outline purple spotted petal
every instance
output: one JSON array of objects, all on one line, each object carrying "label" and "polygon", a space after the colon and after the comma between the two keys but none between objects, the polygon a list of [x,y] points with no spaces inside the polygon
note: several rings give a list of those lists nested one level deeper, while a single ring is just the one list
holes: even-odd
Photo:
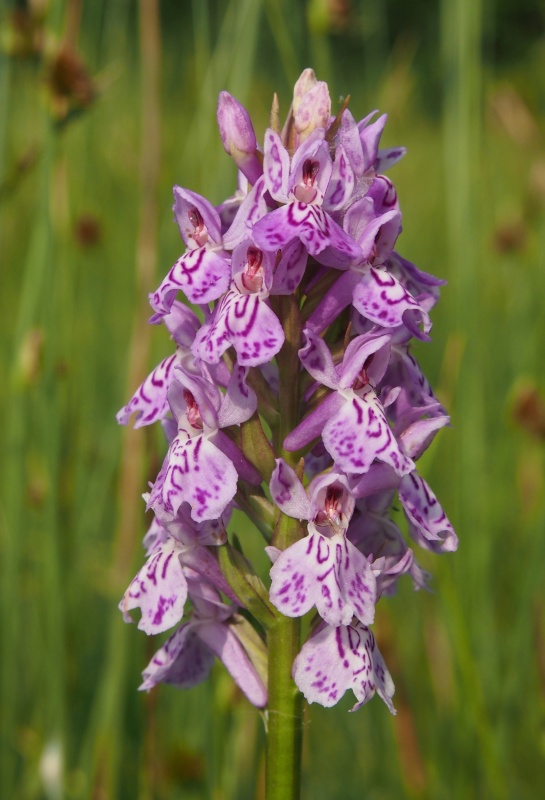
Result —
[{"label": "purple spotted petal", "polygon": [[413,587],[415,591],[429,588],[428,583],[431,576],[422,569],[415,560],[413,551],[408,547],[402,555],[382,555],[373,562],[373,568],[380,571],[377,577],[377,593],[381,596],[391,596],[396,594],[398,581],[403,575],[408,574],[413,578]]},{"label": "purple spotted petal", "polygon": [[253,225],[267,213],[267,206],[263,196],[265,188],[265,180],[263,176],[258,180],[244,199],[239,208],[228,231],[224,237],[224,247],[229,250],[232,250],[245,239],[249,237]]},{"label": "purple spotted petal", "polygon": [[273,211],[261,219],[253,228],[252,235],[255,241],[261,249],[274,251],[281,248],[297,236],[303,243],[310,254],[316,257],[323,253],[319,261],[329,266],[347,265],[361,255],[361,249],[320,206],[295,201]]},{"label": "purple spotted petal", "polygon": [[381,215],[389,211],[394,210],[399,211],[399,205],[395,186],[389,178],[383,175],[376,175],[367,192],[367,196],[372,198],[376,214]]},{"label": "purple spotted petal", "polygon": [[284,147],[279,136],[271,129],[267,129],[265,136],[264,147],[264,170],[265,186],[273,198],[281,202],[287,202],[288,198],[288,185],[290,166],[289,154]]},{"label": "purple spotted petal", "polygon": [[384,327],[396,327],[404,323],[404,314],[409,311],[415,311],[423,324],[424,332],[428,333],[431,327],[431,323],[427,314],[416,301],[394,276],[383,270],[371,268],[362,275],[360,281],[354,290],[353,303],[358,312],[371,321]]},{"label": "purple spotted petal", "polygon": [[[175,185],[173,190],[175,201],[173,207],[174,214],[182,237],[188,249],[192,249],[202,246],[206,243],[221,244],[221,222],[218,212],[206,198],[190,190]],[[194,212],[197,211],[202,220],[202,229],[195,227]]]},{"label": "purple spotted petal", "polygon": [[192,586],[190,582],[190,576],[195,574],[209,583],[224,594],[239,606],[240,602],[227,582],[220,568],[215,555],[207,547],[197,546],[186,549],[182,556],[184,567],[188,581],[190,597],[193,599],[192,590]]},{"label": "purple spotted petal", "polygon": [[285,439],[283,445],[286,450],[291,451],[295,451],[301,449],[321,434],[324,427],[328,420],[342,408],[344,404],[344,399],[339,394],[335,392],[328,397],[301,422]]},{"label": "purple spotted petal", "polygon": [[281,325],[276,316],[265,301],[256,294],[241,295],[238,291],[230,291],[222,298],[215,311],[213,318],[200,329],[192,348],[195,355],[208,363],[218,363],[223,353],[232,345],[236,350],[238,363],[244,366],[255,366],[269,362],[279,351],[284,341],[284,333]]},{"label": "purple spotted petal", "polygon": [[398,493],[409,522],[409,531],[412,538],[423,547],[438,552],[452,552],[457,549],[458,541],[455,531],[430,487],[415,471],[401,479]]},{"label": "purple spotted petal", "polygon": [[170,445],[176,436],[177,432],[177,425],[175,420],[170,417],[166,417],[165,419],[161,420],[161,426],[167,442]]},{"label": "purple spotted petal", "polygon": [[[314,130],[303,144],[296,149],[292,160],[288,190],[291,196],[307,203],[313,202],[320,204],[326,192],[333,168],[328,144],[324,140],[325,131],[322,127]],[[303,177],[304,164],[310,159],[314,163],[317,170],[312,188],[308,187]],[[312,201],[308,196],[298,196],[301,191],[306,195],[309,191],[314,197]]]},{"label": "purple spotted petal", "polygon": [[301,482],[292,468],[282,459],[276,459],[276,466],[271,476],[270,485],[271,496],[274,502],[280,509],[285,514],[291,517],[302,520],[309,520],[310,508],[310,500]]},{"label": "purple spotted petal", "polygon": [[322,435],[324,445],[340,469],[347,473],[361,474],[367,471],[375,458],[388,463],[399,475],[403,475],[415,468],[413,462],[403,454],[391,430],[379,400],[372,390],[367,390],[362,398],[352,392],[338,412],[326,423]]},{"label": "purple spotted petal", "polygon": [[186,568],[186,577],[188,581],[189,594],[193,607],[193,614],[199,621],[212,620],[223,622],[227,621],[233,614],[233,607],[222,602],[219,592],[212,584],[207,581],[202,579],[201,575]]},{"label": "purple spotted petal", "polygon": [[354,338],[348,344],[343,358],[340,383],[341,388],[349,388],[353,385],[364,366],[370,384],[377,385],[383,376],[388,364],[390,353],[390,337],[387,333],[374,331]]},{"label": "purple spotted petal", "polygon": [[146,551],[146,555],[150,556],[156,549],[169,540],[169,535],[166,529],[158,519],[155,516],[144,537],[142,544]]},{"label": "purple spotted petal", "polygon": [[391,148],[379,149],[375,164],[375,169],[380,173],[386,171],[403,158],[407,151],[406,147],[393,147]]},{"label": "purple spotted petal", "polygon": [[187,502],[191,507],[191,516],[197,522],[219,518],[236,493],[237,473],[230,459],[213,444],[202,435],[198,435],[185,441],[179,435],[172,443],[166,458],[166,467],[161,483],[157,481],[151,492],[149,504],[160,518],[164,515],[173,518],[182,502]]},{"label": "purple spotted petal", "polygon": [[378,461],[373,463],[369,471],[361,476],[355,476],[352,483],[352,490],[357,498],[364,498],[373,495],[383,494],[397,489],[400,480],[398,475],[393,471],[391,467],[383,462]]},{"label": "purple spotted petal", "polygon": [[304,274],[308,258],[308,254],[302,242],[297,239],[295,239],[282,249],[282,255],[274,274],[271,293],[275,295],[291,295],[299,285]]},{"label": "purple spotted petal", "polygon": [[[376,221],[376,229],[372,246],[372,257],[369,253],[369,257],[373,264],[378,265],[383,264],[391,253],[395,245],[397,239],[401,231],[401,213],[396,210],[392,210],[380,215]],[[370,242],[359,242],[363,252],[367,252],[366,247]],[[364,235],[367,236],[367,229]]]},{"label": "purple spotted petal", "polygon": [[[269,213],[254,225],[252,231],[252,237],[258,246],[265,251],[275,251],[283,247],[290,241],[298,236],[299,230],[299,222],[290,211],[294,203],[290,203]],[[299,204],[306,209],[308,207],[304,204]]]},{"label": "purple spotted petal", "polygon": [[331,707],[339,701],[347,690],[351,689],[359,702],[351,710],[356,710],[373,697],[376,691],[388,707],[391,713],[396,714],[391,699],[394,693],[394,685],[371,631],[359,622],[355,621],[351,625],[334,628],[325,625],[310,637],[295,660],[293,670],[294,681],[309,703],[316,702],[325,707]]},{"label": "purple spotted petal", "polygon": [[395,252],[390,255],[387,264],[387,268],[390,273],[396,277],[405,288],[413,297],[417,298],[421,306],[427,310],[433,308],[439,298],[440,287],[447,282],[419,269],[413,264]]},{"label": "purple spotted petal", "polygon": [[355,263],[360,263],[362,259],[361,247],[336,223],[324,212],[327,224],[327,233],[328,243],[323,250],[313,254],[319,263],[329,267],[342,270],[346,269]]},{"label": "purple spotted petal", "polygon": [[[374,205],[369,197],[365,196],[351,205],[345,216],[343,224],[346,231],[356,240],[362,251],[362,261],[368,261],[373,264],[378,265],[383,264],[392,252],[394,245],[401,231],[401,213],[396,209],[387,210],[383,213],[376,213]],[[370,213],[372,205],[372,214]]]},{"label": "purple spotted petal", "polygon": [[341,533],[329,539],[316,532],[311,532],[308,536],[292,545],[277,558],[270,572],[271,577],[270,600],[285,616],[294,617],[302,616],[314,606],[325,621],[331,625],[348,624],[354,615],[366,623],[373,622],[376,593],[376,584],[373,572],[366,558]]},{"label": "purple spotted petal", "polygon": [[[201,554],[204,548],[195,545],[218,546],[224,544],[227,539],[226,527],[229,521],[231,509],[228,507],[222,516],[218,519],[197,523],[191,518],[191,510],[187,503],[183,503],[178,510],[176,517],[172,520],[160,524],[169,534],[181,544],[195,549]],[[192,563],[186,556],[188,552],[186,548],[183,558],[184,567]]]},{"label": "purple spotted petal", "polygon": [[[221,230],[224,237],[232,224],[241,204],[248,193],[248,181],[242,172],[238,171],[237,178],[237,190],[220,204],[216,208],[220,217],[221,223]],[[224,245],[225,249],[232,249],[227,245],[224,240]]]},{"label": "purple spotted petal", "polygon": [[345,109],[341,119],[340,140],[354,173],[359,177],[363,174],[366,168],[364,161],[363,151],[358,128],[352,115],[348,109]]},{"label": "purple spotted petal", "polygon": [[337,148],[331,176],[324,199],[324,206],[329,211],[333,211],[341,209],[348,201],[352,195],[355,183],[355,175],[342,145]]},{"label": "purple spotted petal", "polygon": [[315,256],[320,263],[337,268],[343,266],[360,257],[361,253],[359,246],[345,232],[320,206],[306,206],[296,202],[293,206],[292,217],[300,227],[298,235],[305,245],[310,254]]},{"label": "purple spotted petal", "polygon": [[366,195],[353,202],[345,212],[343,220],[343,228],[352,238],[362,246],[363,258],[368,258],[373,246],[374,240],[379,223],[377,223],[377,215],[372,198]]},{"label": "purple spotted petal", "polygon": [[400,577],[408,572],[413,579],[415,589],[427,588],[426,574],[415,561],[413,551],[407,547],[400,530],[389,517],[390,493],[388,493],[388,500],[384,509],[366,508],[361,502],[351,522],[347,535],[359,550],[371,561],[377,582],[377,595],[394,595]]},{"label": "purple spotted petal", "polygon": [[168,399],[173,416],[179,423],[182,416],[185,420],[188,409],[184,389],[189,389],[196,402],[205,428],[212,431],[218,428],[218,414],[221,401],[223,396],[219,389],[211,382],[199,374],[192,373],[186,368],[191,354],[184,364],[176,365],[174,371],[175,375],[168,392]]},{"label": "purple spotted petal", "polygon": [[332,355],[327,345],[322,338],[315,333],[312,329],[307,328],[303,331],[304,345],[298,352],[299,358],[305,368],[313,378],[321,384],[335,390],[340,387],[340,380],[339,373],[334,364]]},{"label": "purple spotted petal", "polygon": [[155,550],[129,586],[119,606],[127,623],[132,621],[129,611],[139,607],[143,613],[137,627],[149,634],[161,633],[176,624],[182,618],[188,589],[179,557],[182,550],[174,540],[170,539]]},{"label": "purple spotted petal", "polygon": [[143,682],[139,689],[148,691],[161,682],[183,688],[190,688],[202,682],[207,678],[214,661],[214,654],[196,635],[197,624],[193,622],[188,622],[180,627],[155,654],[143,673]]},{"label": "purple spotted petal", "polygon": [[379,142],[387,120],[387,115],[383,114],[375,121],[370,123],[371,118],[378,112],[373,112],[358,124],[363,154],[365,169],[366,170],[374,166],[377,157]]},{"label": "purple spotted petal", "polygon": [[210,250],[203,247],[193,250],[189,250],[178,259],[156,291],[150,295],[150,302],[153,308],[159,313],[168,313],[178,291],[183,291],[191,303],[202,304],[210,302],[220,297],[228,288],[231,276],[231,270],[229,260]]},{"label": "purple spotted petal", "polygon": [[448,416],[439,414],[438,416],[419,420],[411,424],[400,434],[399,439],[406,454],[415,460],[419,458],[431,443],[437,431],[441,428],[449,424],[450,420]]},{"label": "purple spotted petal", "polygon": [[221,429],[214,434],[213,441],[216,446],[227,456],[234,466],[240,478],[241,479],[253,485],[258,485],[263,481],[260,473],[244,455],[242,451],[237,446]]},{"label": "purple spotted petal", "polygon": [[177,353],[163,360],[144,381],[135,393],[127,405],[118,412],[117,417],[118,424],[127,425],[131,415],[136,412],[134,427],[138,428],[150,424],[165,417],[170,409],[167,399],[167,393],[174,374],[174,367],[178,362]]},{"label": "purple spotted petal", "polygon": [[211,367],[201,362],[196,366],[194,356],[190,353],[181,359],[180,367],[175,367],[176,377],[193,395],[199,407],[200,413],[206,428],[213,429],[218,428],[218,417],[224,396],[219,387],[226,387],[231,379],[231,374],[224,363]]},{"label": "purple spotted petal", "polygon": [[175,300],[172,305],[170,313],[166,314],[155,315],[149,320],[150,324],[159,324],[163,323],[178,346],[182,348],[189,348],[194,339],[195,335],[201,324],[195,313],[185,304]]},{"label": "purple spotted petal", "polygon": [[308,327],[312,328],[315,332],[320,333],[336,319],[345,308],[351,304],[354,290],[360,279],[360,274],[349,270],[340,275],[331,290],[327,292],[325,296],[307,320]]},{"label": "purple spotted petal", "polygon": [[257,408],[257,398],[255,392],[248,385],[246,381],[249,368],[236,364],[233,369],[218,415],[218,427],[223,428],[232,425],[237,425],[248,420]]},{"label": "purple spotted petal", "polygon": [[393,346],[392,351],[392,357],[384,380],[385,386],[395,386],[402,387],[402,391],[396,402],[395,412],[396,424],[396,432],[405,428],[404,419],[409,418],[413,410],[417,408],[428,409],[435,405],[438,409],[437,416],[446,415],[445,411],[438,401],[427,378],[424,374],[420,365],[407,346]]},{"label": "purple spotted petal", "polygon": [[321,439],[318,439],[312,448],[304,457],[305,475],[310,479],[331,467],[331,459],[325,448]]}]

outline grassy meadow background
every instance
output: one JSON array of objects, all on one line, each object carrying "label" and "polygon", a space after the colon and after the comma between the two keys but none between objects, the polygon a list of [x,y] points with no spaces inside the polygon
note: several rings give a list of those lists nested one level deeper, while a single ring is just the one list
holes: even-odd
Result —
[{"label": "grassy meadow background", "polygon": [[[414,594],[407,578],[395,597],[380,602],[375,633],[396,684],[397,718],[377,699],[353,715],[348,697],[333,710],[309,707],[305,732],[303,797],[318,800],[474,800],[534,800],[545,784],[545,13],[538,0],[435,0],[416,2],[357,0],[144,0],[42,1],[2,5],[0,74],[1,464],[0,797],[6,800],[175,800],[243,800],[262,796],[263,724],[218,663],[212,681],[185,693],[163,686],[148,695],[136,692],[141,672],[157,645],[122,620],[116,604],[143,559],[140,541],[146,526],[141,494],[156,475],[164,449],[159,431],[118,429],[114,414],[170,345],[162,329],[146,327],[148,295],[182,251],[171,209],[174,182],[221,201],[234,190],[235,171],[221,146],[215,123],[216,94],[226,88],[251,109],[259,139],[264,132],[274,90],[286,114],[293,83],[307,65],[330,84],[334,106],[348,93],[356,119],[376,107],[390,114],[382,145],[407,145],[409,154],[389,173],[398,188],[405,224],[397,249],[422,268],[449,280],[433,313],[433,341],[415,349],[435,389],[451,412],[453,428],[442,431],[420,465],[460,535],[459,552],[438,558],[422,552],[420,562],[434,574],[433,593]],[[237,521],[238,529],[258,557],[260,545]]]}]

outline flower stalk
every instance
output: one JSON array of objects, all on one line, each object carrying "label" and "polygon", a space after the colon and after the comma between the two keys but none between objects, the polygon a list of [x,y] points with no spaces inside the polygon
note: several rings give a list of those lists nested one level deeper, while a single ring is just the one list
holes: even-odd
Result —
[{"label": "flower stalk", "polygon": [[292,666],[300,648],[300,620],[280,616],[268,632],[269,650],[269,661],[268,684],[269,699],[267,711],[266,794],[268,800],[297,800],[300,795],[300,785],[303,721],[302,696],[292,679]]},{"label": "flower stalk", "polygon": [[[266,786],[268,800],[296,800],[300,795],[300,783],[302,740],[302,696],[292,680],[292,666],[300,648],[300,619],[279,615],[276,621],[268,632],[269,654],[267,725]],[[277,357],[279,378],[279,420],[275,434],[276,449],[295,468],[295,455],[281,449],[285,438],[297,423],[299,408],[298,351],[300,347],[301,327],[298,301],[292,295],[279,297],[275,309],[279,318],[284,321],[285,342]],[[281,512],[278,517],[272,544],[282,552],[304,536],[304,531],[300,522]]]}]

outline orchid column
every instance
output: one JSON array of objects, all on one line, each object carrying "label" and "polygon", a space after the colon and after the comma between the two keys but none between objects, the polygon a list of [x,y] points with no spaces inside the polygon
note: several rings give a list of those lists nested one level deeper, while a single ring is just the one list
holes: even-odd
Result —
[{"label": "orchid column", "polygon": [[[141,609],[140,628],[150,635],[176,628],[145,669],[142,690],[161,682],[187,688],[205,679],[218,656],[249,701],[263,710],[268,734],[267,797],[288,800],[299,796],[302,697],[325,706],[335,705],[350,688],[356,697],[355,711],[377,693],[393,714],[394,685],[371,632],[377,600],[394,592],[401,577],[408,574],[416,589],[425,588],[429,579],[388,511],[397,497],[405,513],[407,535],[419,546],[438,553],[456,550],[457,538],[435,495],[414,464],[449,419],[411,352],[411,339],[429,340],[430,311],[438,300],[440,281],[402,258],[394,249],[402,225],[395,186],[382,173],[404,155],[404,148],[380,149],[379,142],[387,118],[374,112],[357,123],[345,105],[332,117],[328,88],[307,68],[296,83],[292,105],[281,128],[276,97],[261,151],[247,110],[224,91],[218,101],[218,123],[224,148],[239,166],[239,189],[217,208],[195,192],[175,186],[174,215],[186,248],[150,299],[153,323],[166,326],[176,351],[160,363],[117,417],[123,425],[136,413],[136,426],[161,422],[168,444],[166,458],[146,500],[154,518],[144,541],[148,559],[119,604],[128,622],[131,609]],[[272,563],[269,589],[244,556],[229,524],[232,508],[241,508],[262,540]],[[306,639],[300,641],[301,617]]]}]

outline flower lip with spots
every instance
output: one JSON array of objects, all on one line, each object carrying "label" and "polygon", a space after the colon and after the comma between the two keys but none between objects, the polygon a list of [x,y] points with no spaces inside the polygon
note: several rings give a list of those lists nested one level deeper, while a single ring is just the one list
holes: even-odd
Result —
[{"label": "flower lip with spots", "polygon": [[257,403],[256,395],[246,384],[247,370],[241,366],[234,369],[225,395],[211,382],[178,367],[179,380],[173,381],[169,393],[169,404],[178,425],[177,434],[171,443],[160,473],[151,491],[148,504],[160,519],[172,520],[183,501],[190,504],[192,518],[197,522],[216,519],[223,513],[235,495],[239,473],[254,484],[260,482],[259,474],[230,439],[222,435],[221,428],[247,420],[254,413]]},{"label": "flower lip with spots", "polygon": [[164,315],[169,313],[177,293],[183,291],[191,303],[204,304],[215,300],[227,290],[230,280],[230,261],[227,253],[223,248],[220,217],[216,209],[203,197],[189,190],[176,186],[174,190],[175,202],[173,208],[180,232],[186,245],[186,251],[176,262],[155,292],[150,295],[150,302],[157,315]]},{"label": "flower lip with spots", "polygon": [[199,330],[192,347],[194,356],[209,364],[218,364],[225,351],[232,345],[236,351],[238,364],[245,367],[255,367],[271,362],[281,349],[285,339],[282,325],[267,301],[272,283],[276,253],[264,252],[250,240],[245,240],[236,247],[233,253],[234,276],[230,290],[221,298],[212,315]]},{"label": "flower lip with spots", "polygon": [[352,689],[358,702],[351,710],[355,711],[371,699],[373,695],[377,692],[392,714],[396,713],[391,699],[394,693],[394,684],[376,644],[373,634],[366,625],[354,619],[349,624],[336,627],[321,626],[315,630],[304,645],[293,666],[293,677],[296,684],[309,703],[316,702],[326,707],[331,707],[338,702],[348,689]]},{"label": "flower lip with spots", "polygon": [[314,606],[322,617],[331,625],[347,624],[355,615],[367,625],[373,620],[376,595],[376,584],[373,572],[366,558],[347,540],[345,535],[355,502],[346,477],[336,471],[314,478],[306,492],[294,470],[279,458],[271,479],[270,489],[272,497],[285,514],[308,520],[308,535],[281,552],[269,552],[275,560],[270,572],[271,578],[270,601],[286,616],[302,616]]},{"label": "flower lip with spots", "polygon": [[361,385],[363,380],[378,382],[385,372],[389,355],[389,334],[375,332],[354,338],[346,349],[341,364],[335,365],[329,349],[323,339],[310,329],[306,329],[306,345],[298,352],[301,362],[308,372],[320,383],[336,391],[327,397],[285,438],[284,445],[288,450],[299,450],[319,435],[337,467],[348,474],[354,473],[361,474],[367,472],[375,458],[388,463],[400,476],[414,469],[413,461],[402,451],[390,428],[382,404],[369,383]]},{"label": "flower lip with spots", "polygon": [[324,140],[325,132],[322,128],[317,128],[296,152],[291,160],[278,134],[269,128],[265,138],[264,170],[265,186],[272,198],[284,205],[269,212],[255,223],[252,229],[252,238],[261,249],[275,252],[295,238],[299,238],[309,252],[321,262],[335,267],[349,264],[361,257],[361,249],[322,206],[332,174],[333,166],[328,145]]}]

